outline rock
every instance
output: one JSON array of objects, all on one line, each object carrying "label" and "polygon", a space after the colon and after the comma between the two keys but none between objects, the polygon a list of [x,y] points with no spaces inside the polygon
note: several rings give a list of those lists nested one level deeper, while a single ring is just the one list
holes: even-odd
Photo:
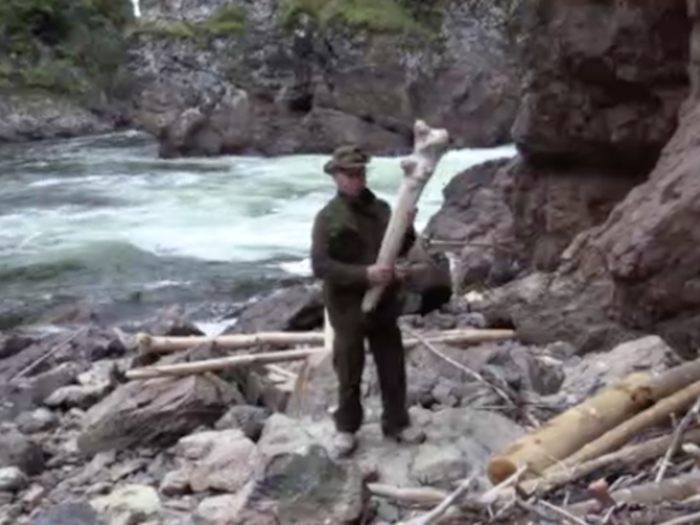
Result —
[{"label": "rock", "polygon": [[175,305],[160,312],[153,324],[148,328],[147,333],[154,336],[200,336],[205,335],[202,331],[186,318],[186,313],[181,305]]},{"label": "rock", "polygon": [[289,523],[309,524],[326,522],[344,524],[355,523],[361,516],[364,506],[364,490],[361,472],[353,464],[342,465],[333,461],[323,447],[313,444],[293,452],[277,454],[268,458],[259,472],[251,498],[246,506],[250,510],[261,510],[270,506],[274,507],[276,516]]},{"label": "rock", "polygon": [[52,369],[32,377],[18,379],[0,383],[0,421],[11,420],[17,417],[20,413],[31,410],[39,405],[56,390],[73,382],[86,365],[75,363],[64,363]]},{"label": "rock", "polygon": [[3,431],[0,435],[0,467],[16,467],[31,476],[39,473],[44,469],[45,463],[45,458],[41,447],[31,439],[19,432],[10,430],[11,431]]},{"label": "rock", "polygon": [[14,356],[36,341],[31,337],[23,334],[19,332],[15,333],[10,332],[8,333],[0,333],[0,359],[5,359]]},{"label": "rock", "polygon": [[278,331],[315,330],[323,324],[323,308],[320,287],[316,285],[299,285],[277,291],[255,302],[241,312],[234,326],[224,333],[253,333],[265,331]]},{"label": "rock", "polygon": [[71,408],[75,407],[83,409],[87,409],[103,397],[113,387],[110,382],[100,384],[84,386],[82,385],[71,385],[58,389],[43,402],[48,406],[54,408]]},{"label": "rock", "polygon": [[14,492],[18,492],[24,489],[29,483],[27,476],[17,467],[12,466],[8,467],[0,468],[0,491]]},{"label": "rock", "polygon": [[562,386],[562,391],[567,397],[567,403],[573,405],[581,402],[595,393],[634,372],[641,371],[649,371],[657,374],[681,363],[679,357],[659,336],[652,335],[626,342],[617,346],[610,351],[590,353],[578,360],[568,363],[566,367],[566,377]]},{"label": "rock", "polygon": [[127,485],[112,491],[109,495],[92,499],[90,504],[102,518],[105,522],[109,523],[129,525],[141,523],[157,515],[161,508],[160,499],[156,491],[152,487],[140,485]]},{"label": "rock", "polygon": [[32,510],[36,507],[46,494],[46,489],[40,485],[34,484],[23,494],[22,498],[22,502],[25,508]]},{"label": "rock", "polygon": [[219,419],[232,403],[240,399],[240,395],[234,386],[212,375],[200,376],[194,375],[180,378],[159,378],[146,381],[133,381],[120,386],[107,397],[88,411],[84,428],[77,442],[81,451],[88,454],[111,449],[123,449],[137,443],[141,446],[172,444],[181,437],[188,434],[201,425],[210,425]]},{"label": "rock", "polygon": [[204,524],[211,525],[233,525],[240,522],[237,518],[242,515],[249,496],[250,489],[242,491],[235,495],[226,494],[204,498],[197,508],[196,515]]},{"label": "rock", "polygon": [[114,123],[103,119],[66,97],[60,95],[48,94],[43,91],[30,91],[26,89],[17,93],[3,91],[0,103],[0,143],[7,142],[20,142],[32,140],[64,138],[71,136],[80,136],[103,133],[114,131]]},{"label": "rock", "polygon": [[521,60],[526,71],[522,88],[522,100],[511,132],[519,148],[532,162],[604,167],[618,166],[622,170],[646,172],[656,160],[662,148],[674,132],[681,103],[688,92],[688,62],[691,25],[684,0],[674,0],[665,3],[641,2],[632,5],[587,1],[580,4],[574,12],[566,1],[538,0],[531,5],[523,22],[524,37],[520,44]]},{"label": "rock", "polygon": [[32,525],[107,525],[107,522],[101,520],[97,513],[87,502],[81,501],[71,502],[61,503],[42,512],[29,523]]},{"label": "rock", "polygon": [[195,492],[202,492],[212,490],[234,493],[241,489],[252,477],[258,458],[257,450],[254,443],[245,437],[240,430],[226,430],[202,432],[185,437],[180,440],[176,448],[178,455],[192,463],[185,463],[181,470],[185,473],[171,476],[168,488],[173,489],[181,477],[186,475],[191,489]]},{"label": "rock", "polygon": [[240,429],[247,438],[256,443],[260,437],[266,419],[272,414],[268,408],[246,405],[239,405],[230,408],[213,427],[217,430]]},{"label": "rock", "polygon": [[32,434],[40,432],[48,431],[56,427],[58,423],[58,416],[47,408],[41,407],[32,411],[24,412],[17,417],[16,422],[19,430],[25,434]]}]

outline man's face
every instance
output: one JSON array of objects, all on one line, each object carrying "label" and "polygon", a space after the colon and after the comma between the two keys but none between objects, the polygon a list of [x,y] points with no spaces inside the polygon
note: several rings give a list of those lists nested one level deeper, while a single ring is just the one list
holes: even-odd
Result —
[{"label": "man's face", "polygon": [[366,187],[366,170],[366,167],[338,170],[333,177],[339,190],[339,191],[351,197],[355,197],[361,194]]}]

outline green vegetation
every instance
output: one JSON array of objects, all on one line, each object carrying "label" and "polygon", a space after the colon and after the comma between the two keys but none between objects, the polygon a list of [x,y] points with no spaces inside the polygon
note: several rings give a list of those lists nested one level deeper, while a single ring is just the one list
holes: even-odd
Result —
[{"label": "green vegetation", "polygon": [[118,92],[120,81],[124,79],[124,70],[126,47],[124,29],[133,17],[130,0],[0,0],[0,85],[22,88],[38,88],[64,94],[85,94],[95,89],[108,96]]},{"label": "green vegetation", "polygon": [[149,21],[137,22],[129,28],[129,35],[146,34],[172,38],[191,39],[205,41],[211,38],[218,38],[239,35],[245,30],[245,11],[240,8],[229,6],[219,6],[208,19],[194,22],[184,21]]},{"label": "green vegetation", "polygon": [[443,2],[427,2],[399,0],[281,0],[280,5],[282,23],[288,28],[293,27],[299,23],[301,17],[305,16],[314,21],[322,28],[326,28],[336,25],[345,25],[352,28],[363,29],[375,33],[414,33],[429,29],[431,24],[435,21],[436,7]]}]

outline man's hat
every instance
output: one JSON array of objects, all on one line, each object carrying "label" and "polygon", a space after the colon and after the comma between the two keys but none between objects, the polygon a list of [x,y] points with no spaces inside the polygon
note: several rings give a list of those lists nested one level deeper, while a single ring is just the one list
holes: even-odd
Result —
[{"label": "man's hat", "polygon": [[368,163],[370,159],[369,155],[361,150],[358,146],[352,145],[347,145],[336,148],[332,155],[332,157],[324,166],[325,173],[332,175],[339,169],[351,169],[365,167]]}]

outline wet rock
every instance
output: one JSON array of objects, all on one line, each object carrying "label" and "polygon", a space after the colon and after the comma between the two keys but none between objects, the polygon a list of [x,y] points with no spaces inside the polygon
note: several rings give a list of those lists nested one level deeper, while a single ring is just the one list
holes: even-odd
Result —
[{"label": "wet rock", "polygon": [[56,427],[58,423],[58,416],[53,412],[44,407],[40,407],[32,411],[23,412],[17,417],[16,422],[19,430],[23,433],[28,435],[40,432],[48,431]]},{"label": "wet rock", "polygon": [[70,385],[57,390],[45,400],[45,404],[50,407],[68,409],[75,407],[82,409],[86,409],[93,405],[103,397],[113,387],[109,382],[100,384],[84,386],[82,385]]},{"label": "wet rock", "polygon": [[172,444],[201,425],[213,425],[233,403],[240,399],[240,394],[234,386],[212,375],[178,378],[161,378],[144,381],[133,381],[120,386],[107,397],[88,411],[84,428],[77,442],[81,451],[88,454],[111,449],[123,449],[135,444],[143,446]]},{"label": "wet rock", "polygon": [[321,326],[323,322],[323,308],[320,287],[316,285],[299,285],[277,291],[255,302],[241,312],[235,325],[224,333],[252,333],[264,331],[313,330]]},{"label": "wet rock", "polygon": [[10,467],[0,468],[0,492],[4,491],[9,492],[18,492],[24,489],[30,483],[25,473],[17,467],[12,466]]},{"label": "wet rock", "polygon": [[108,523],[131,524],[142,523],[157,515],[161,508],[160,498],[156,490],[149,486],[137,485],[126,485],[112,491],[109,495],[92,499],[90,504],[104,521]]},{"label": "wet rock", "polygon": [[29,475],[34,475],[39,473],[44,469],[45,463],[45,458],[41,446],[34,442],[32,439],[17,431],[12,430],[4,431],[0,435],[0,467],[16,467]]},{"label": "wet rock", "polygon": [[9,358],[17,354],[29,346],[34,343],[34,339],[28,335],[24,335],[21,333],[14,333],[10,332],[8,333],[0,333],[0,359],[4,359]]},{"label": "wet rock", "polygon": [[196,513],[197,518],[207,525],[234,525],[241,522],[237,518],[242,515],[249,496],[250,488],[241,491],[237,494],[233,495],[227,494],[214,496],[203,499],[197,508]]},{"label": "wet rock", "polygon": [[201,336],[205,334],[191,322],[187,318],[186,313],[183,306],[175,305],[160,313],[147,332],[154,336]]}]

